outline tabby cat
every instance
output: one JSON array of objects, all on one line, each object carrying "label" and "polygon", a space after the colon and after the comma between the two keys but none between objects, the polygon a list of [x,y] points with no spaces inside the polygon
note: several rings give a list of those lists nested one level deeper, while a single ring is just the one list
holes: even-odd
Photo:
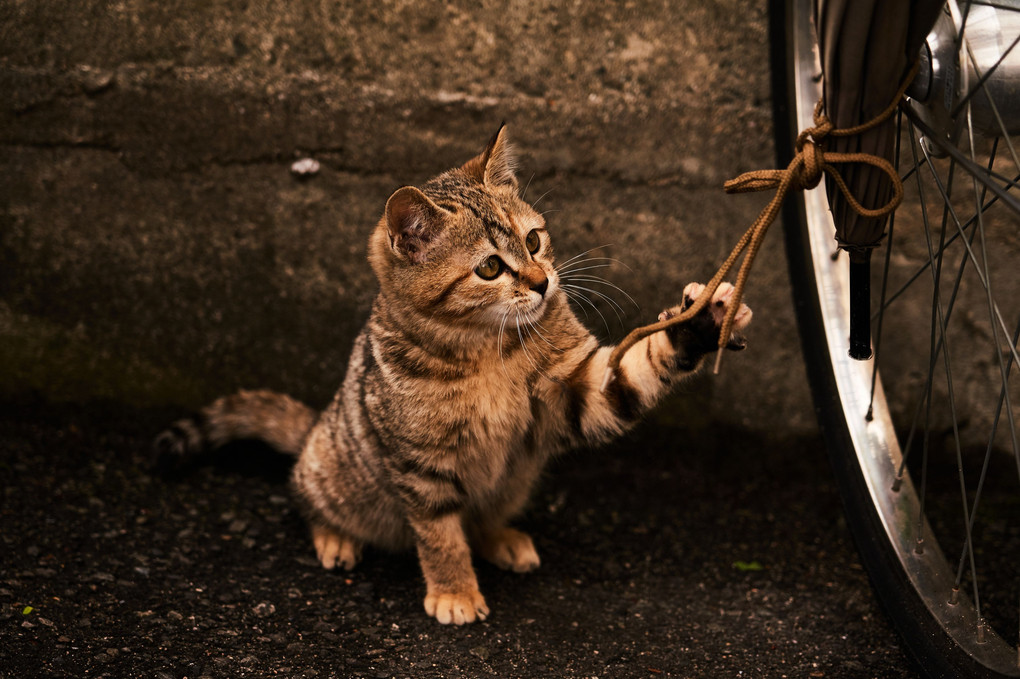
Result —
[{"label": "tabby cat", "polygon": [[[529,572],[541,563],[531,538],[508,524],[522,509],[548,458],[573,446],[604,442],[625,431],[715,348],[719,325],[733,290],[725,283],[710,306],[691,322],[645,338],[625,355],[617,376],[603,394],[599,389],[611,347],[601,346],[571,311],[563,280],[577,260],[558,270],[544,219],[521,198],[505,130],[501,127],[482,154],[418,187],[402,187],[389,198],[383,216],[370,237],[369,260],[381,286],[367,323],[355,341],[344,383],[322,414],[284,395],[263,391],[243,392],[216,400],[194,418],[180,421],[157,438],[156,451],[164,463],[179,464],[231,439],[258,438],[297,458],[292,474],[292,487],[309,525],[318,558],[325,568],[354,568],[366,543],[389,549],[416,548],[426,584],[425,611],[440,622],[462,624],[485,618],[490,613],[472,569],[472,551],[506,570]],[[752,312],[742,305],[734,329],[747,326]],[[685,291],[686,304],[703,289],[692,283]],[[735,333],[729,348],[742,348],[743,340]]]}]

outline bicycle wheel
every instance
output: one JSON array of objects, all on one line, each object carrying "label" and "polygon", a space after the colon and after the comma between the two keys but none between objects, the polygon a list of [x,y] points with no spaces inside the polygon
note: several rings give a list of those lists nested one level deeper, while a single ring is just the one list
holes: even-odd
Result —
[{"label": "bicycle wheel", "polygon": [[[853,537],[880,602],[913,658],[927,675],[935,677],[1020,676],[1020,454],[1016,422],[1020,406],[1017,341],[1020,330],[1020,202],[1013,196],[1020,174],[1014,123],[1007,119],[1020,111],[1015,101],[990,116],[985,93],[971,95],[974,86],[994,86],[986,67],[970,66],[976,48],[967,39],[967,20],[978,22],[988,5],[947,9],[941,19],[963,50],[940,56],[943,76],[954,57],[957,80],[946,87],[955,97],[936,107],[939,121],[916,109],[898,119],[897,167],[909,193],[891,221],[871,280],[874,358],[861,362],[848,358],[848,255],[837,253],[824,187],[788,199],[784,211],[786,247],[800,333],[815,405]],[[787,166],[797,131],[809,126],[820,86],[810,0],[772,0],[770,24],[778,167]],[[1017,41],[1000,27],[996,39],[1007,55]],[[990,118],[991,137],[980,136],[977,122]],[[1020,7],[1006,0],[995,11]]]}]

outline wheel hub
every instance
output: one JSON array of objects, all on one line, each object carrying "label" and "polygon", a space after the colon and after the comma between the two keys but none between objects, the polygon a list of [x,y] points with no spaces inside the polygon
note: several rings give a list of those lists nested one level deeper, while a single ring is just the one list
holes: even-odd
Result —
[{"label": "wheel hub", "polygon": [[[939,142],[956,144],[967,121],[968,109],[974,129],[987,135],[1020,134],[1020,48],[1014,40],[1020,35],[1020,0],[1001,0],[996,6],[972,4],[962,11],[954,0],[949,1],[920,50],[918,74],[908,91],[909,105],[941,138],[924,141],[928,150],[938,154]],[[979,87],[985,91],[973,92]]]}]

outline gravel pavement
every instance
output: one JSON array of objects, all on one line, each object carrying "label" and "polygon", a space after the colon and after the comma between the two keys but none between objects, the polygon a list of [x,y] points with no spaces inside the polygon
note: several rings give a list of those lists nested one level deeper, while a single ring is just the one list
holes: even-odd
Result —
[{"label": "gravel pavement", "polygon": [[745,432],[671,420],[668,409],[612,447],[573,453],[554,464],[520,525],[534,535],[543,566],[532,574],[516,576],[480,562],[476,570],[493,614],[485,622],[460,628],[440,626],[422,612],[423,585],[414,555],[370,551],[353,572],[326,572],[319,566],[285,482],[287,464],[256,445],[237,445],[218,455],[216,463],[170,481],[147,472],[148,438],[176,413],[111,405],[87,409],[7,404],[0,419],[3,572],[0,576],[0,675],[25,677],[658,677],[911,677],[913,672],[879,611],[851,546],[818,440],[807,439],[766,446]]}]

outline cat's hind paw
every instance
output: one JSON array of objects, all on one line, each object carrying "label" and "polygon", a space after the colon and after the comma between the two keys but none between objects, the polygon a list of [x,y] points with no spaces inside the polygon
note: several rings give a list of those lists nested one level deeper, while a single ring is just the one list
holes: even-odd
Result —
[{"label": "cat's hind paw", "polygon": [[458,592],[430,593],[425,597],[424,606],[428,615],[435,618],[441,624],[453,624],[460,625],[486,619],[490,612],[481,593],[477,590],[466,592]]},{"label": "cat's hind paw", "polygon": [[508,527],[502,529],[486,535],[479,541],[479,552],[482,557],[501,568],[519,573],[529,572],[539,567],[540,560],[531,538],[526,533]]},{"label": "cat's hind paw", "polygon": [[360,542],[326,527],[315,526],[312,530],[314,543],[318,559],[327,570],[331,570],[339,565],[346,570],[352,570],[360,560],[362,546]]}]

